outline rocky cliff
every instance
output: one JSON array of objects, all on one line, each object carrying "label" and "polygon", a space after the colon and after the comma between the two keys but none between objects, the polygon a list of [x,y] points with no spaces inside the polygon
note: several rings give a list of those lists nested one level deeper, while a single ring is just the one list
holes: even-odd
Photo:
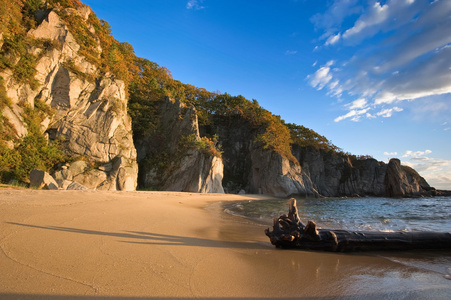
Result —
[{"label": "rocky cliff", "polygon": [[[83,160],[88,162],[84,168],[75,173],[69,170],[56,170],[57,177],[79,182],[95,189],[118,190],[135,190],[137,177],[136,151],[132,140],[131,120],[127,113],[127,100],[125,82],[115,79],[113,74],[99,74],[98,67],[79,53],[80,46],[65,23],[58,14],[75,15],[86,22],[92,12],[87,6],[79,9],[55,9],[48,11],[41,11],[41,24],[27,32],[27,38],[32,41],[44,41],[29,48],[26,55],[35,55],[35,75],[32,83],[18,80],[11,68],[4,69],[1,74],[10,103],[3,108],[2,114],[13,127],[17,139],[27,136],[28,128],[24,112],[26,107],[35,108],[38,103],[44,103],[52,108],[52,113],[48,113],[40,124],[40,129],[47,137],[50,142],[59,140],[71,161]],[[100,42],[96,46],[101,53]],[[95,34],[95,30],[91,25],[90,30]]]},{"label": "rocky cliff", "polygon": [[[220,116],[215,116],[215,132],[219,137],[219,141],[223,150],[224,168],[224,177],[223,184],[226,192],[233,193],[245,193],[266,194],[273,195],[277,197],[284,197],[295,194],[302,195],[317,196],[318,194],[310,179],[299,164],[290,160],[274,150],[264,149],[261,142],[256,141],[256,137],[264,130],[260,127],[254,128],[247,119],[237,116],[226,117]],[[201,132],[205,133],[213,130],[210,125],[208,128],[201,128]]]},{"label": "rocky cliff", "polygon": [[434,188],[430,187],[428,183],[413,169],[406,166],[402,166],[399,159],[391,159],[388,164],[384,181],[385,191],[385,195],[389,197],[402,197],[411,196],[430,195],[434,195],[438,192]]},{"label": "rocky cliff", "polygon": [[105,21],[98,20],[90,9],[77,1],[61,2],[54,0],[43,2],[33,0],[13,3],[0,12],[12,20],[0,26],[0,133],[0,180],[5,172],[13,172],[22,179],[30,174],[29,167],[50,170],[52,176],[34,169],[29,183],[38,187],[69,189],[124,190],[145,189],[198,192],[260,193],[283,197],[295,194],[309,196],[346,196],[367,195],[397,197],[431,195],[437,194],[413,169],[401,165],[398,159],[387,164],[371,159],[360,159],[340,153],[325,138],[302,126],[287,124],[279,117],[260,107],[256,100],[250,101],[241,96],[213,93],[174,80],[167,69],[147,60],[135,57],[131,45],[119,43],[110,36],[111,30]]},{"label": "rocky cliff", "polygon": [[292,151],[303,167],[304,172],[312,181],[313,185],[322,196],[362,196],[367,195],[371,196],[402,197],[433,196],[438,193],[434,188],[430,187],[426,181],[416,171],[411,168],[406,166],[402,166],[400,160],[392,158],[388,164],[369,158],[359,159],[355,157],[309,147],[303,148],[294,146]]},{"label": "rocky cliff", "polygon": [[[239,192],[268,194],[280,197],[285,197],[291,195],[322,196],[328,197],[347,196],[411,197],[422,196],[432,196],[438,193],[434,188],[430,187],[424,179],[416,171],[409,167],[401,165],[399,160],[393,159],[387,164],[371,158],[360,158],[328,149],[321,149],[313,147],[302,147],[293,143],[291,150],[296,160],[294,162],[275,151],[262,148],[261,143],[255,142],[256,136],[261,132],[261,128],[253,128],[246,119],[234,116],[229,118],[217,117],[215,122],[221,145],[224,150],[224,186],[227,192],[235,193]],[[209,132],[212,128],[206,128],[200,131]]]},{"label": "rocky cliff", "polygon": [[140,187],[146,189],[209,193],[225,193],[222,186],[223,172],[223,163],[220,153],[215,153],[215,147],[206,140],[202,141],[198,128],[198,119],[195,109],[177,100],[167,97],[157,104],[157,110],[158,126],[156,130],[136,139],[136,145],[138,152],[138,162],[140,166]]}]

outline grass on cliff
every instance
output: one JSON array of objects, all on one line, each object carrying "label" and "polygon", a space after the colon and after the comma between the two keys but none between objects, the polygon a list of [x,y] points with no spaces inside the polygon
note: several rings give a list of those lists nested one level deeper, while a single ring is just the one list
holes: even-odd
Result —
[{"label": "grass on cliff", "polygon": [[32,169],[37,168],[45,171],[49,171],[57,164],[67,160],[60,143],[56,142],[50,144],[41,131],[40,126],[41,122],[52,113],[51,107],[42,102],[36,100],[34,109],[28,106],[24,107],[23,117],[27,127],[28,132],[27,136],[22,139],[14,140],[15,144],[13,148],[7,145],[6,140],[0,140],[0,181],[5,183],[12,182],[27,182]]}]

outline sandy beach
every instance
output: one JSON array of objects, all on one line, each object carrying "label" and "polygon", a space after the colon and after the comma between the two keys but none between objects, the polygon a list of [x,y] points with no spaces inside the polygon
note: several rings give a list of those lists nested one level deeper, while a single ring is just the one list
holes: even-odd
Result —
[{"label": "sandy beach", "polygon": [[247,195],[199,194],[168,192],[119,192],[19,190],[1,189],[0,194],[0,299],[163,299],[179,298],[224,299],[299,298],[328,299],[448,299],[451,294],[451,281],[444,277],[445,270],[434,270],[401,264],[395,259],[396,255],[409,256],[429,255],[433,256],[450,254],[437,252],[429,254],[415,252],[403,254],[382,255],[375,253],[339,254],[275,249],[264,234],[265,227],[243,218],[226,214],[221,206],[223,202],[266,199],[262,196]]}]

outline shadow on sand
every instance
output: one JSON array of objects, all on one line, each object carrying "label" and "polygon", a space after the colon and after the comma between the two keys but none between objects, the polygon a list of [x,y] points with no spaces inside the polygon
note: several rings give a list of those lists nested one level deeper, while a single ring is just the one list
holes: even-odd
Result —
[{"label": "shadow on sand", "polygon": [[38,229],[66,232],[80,234],[106,236],[121,238],[127,240],[120,240],[119,242],[135,244],[161,245],[180,246],[194,246],[201,247],[224,248],[260,249],[274,248],[268,243],[266,246],[264,243],[250,242],[243,241],[243,242],[215,240],[193,237],[180,236],[163,234],[146,232],[133,231],[115,232],[111,232],[64,227],[56,226],[43,226],[10,222],[6,222],[7,224]]}]

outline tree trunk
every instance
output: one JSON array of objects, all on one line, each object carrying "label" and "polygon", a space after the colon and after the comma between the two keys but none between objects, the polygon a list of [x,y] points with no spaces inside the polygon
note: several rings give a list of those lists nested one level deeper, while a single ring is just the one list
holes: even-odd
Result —
[{"label": "tree trunk", "polygon": [[292,198],[289,205],[289,214],[274,219],[273,229],[266,229],[265,233],[269,237],[272,244],[279,248],[289,248],[340,252],[363,251],[386,250],[438,249],[451,249],[451,233],[447,232],[387,232],[355,231],[324,229],[317,229],[316,223],[310,220],[306,226],[300,221],[296,204],[296,199]]}]

